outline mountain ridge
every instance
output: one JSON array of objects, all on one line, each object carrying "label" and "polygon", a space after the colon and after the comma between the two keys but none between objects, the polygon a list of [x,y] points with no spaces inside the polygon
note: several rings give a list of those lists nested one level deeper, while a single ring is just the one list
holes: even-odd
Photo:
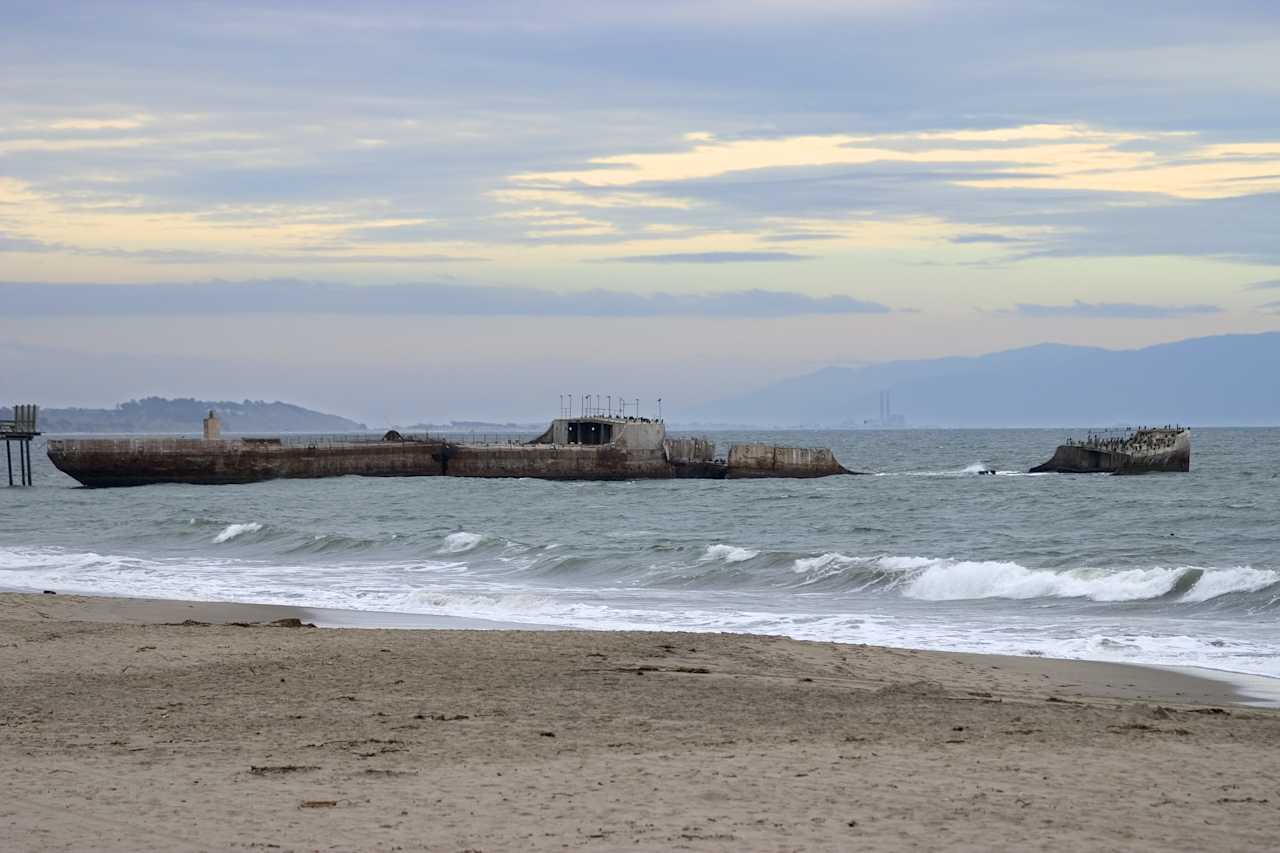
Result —
[{"label": "mountain ridge", "polygon": [[1048,343],[973,356],[897,361],[858,367],[827,367],[713,403],[691,414],[690,418],[758,425],[860,426],[878,420],[879,391],[891,391],[894,411],[905,415],[909,424],[958,427],[1049,426],[1175,421],[1206,424],[1269,425],[1280,423],[1280,371],[1259,369],[1280,364],[1280,332],[1200,337],[1126,350]]}]

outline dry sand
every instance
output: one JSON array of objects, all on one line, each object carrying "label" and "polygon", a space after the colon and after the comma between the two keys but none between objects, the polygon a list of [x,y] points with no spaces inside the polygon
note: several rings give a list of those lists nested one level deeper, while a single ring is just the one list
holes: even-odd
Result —
[{"label": "dry sand", "polygon": [[7,850],[636,850],[1262,850],[1280,844],[1280,712],[1232,705],[1230,687],[1176,673],[1119,665],[907,651],[749,636],[636,633],[324,629],[179,623],[264,622],[302,614],[267,607],[3,594],[0,598],[0,846]]}]

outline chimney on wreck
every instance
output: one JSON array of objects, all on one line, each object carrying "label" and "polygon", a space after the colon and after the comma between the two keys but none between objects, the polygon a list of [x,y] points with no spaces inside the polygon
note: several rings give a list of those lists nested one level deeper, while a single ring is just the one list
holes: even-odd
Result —
[{"label": "chimney on wreck", "polygon": [[203,420],[203,436],[204,440],[218,440],[220,437],[220,421],[214,411],[210,410],[208,414]]}]

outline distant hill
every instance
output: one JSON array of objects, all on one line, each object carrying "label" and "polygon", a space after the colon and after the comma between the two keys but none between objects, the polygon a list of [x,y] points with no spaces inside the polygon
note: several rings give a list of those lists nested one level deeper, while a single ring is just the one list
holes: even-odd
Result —
[{"label": "distant hill", "polygon": [[894,412],[904,414],[909,425],[964,426],[1059,426],[1178,422],[1205,425],[1280,425],[1280,333],[1205,337],[1133,350],[1119,350],[1046,344],[976,357],[891,362],[859,368],[832,367],[770,385],[756,392],[721,400],[689,415],[690,419],[757,425],[851,426],[878,419],[879,391],[891,390]]},{"label": "distant hill", "polygon": [[[196,400],[190,398],[172,399],[151,397],[120,404],[113,409],[66,408],[40,409],[38,427],[44,433],[197,433],[201,431],[203,419],[211,409],[217,412],[224,432],[233,433],[320,432],[350,432],[366,430],[365,425],[339,416],[314,411],[282,402],[246,401],[241,402]],[[0,408],[0,420],[10,416],[8,409]]]}]

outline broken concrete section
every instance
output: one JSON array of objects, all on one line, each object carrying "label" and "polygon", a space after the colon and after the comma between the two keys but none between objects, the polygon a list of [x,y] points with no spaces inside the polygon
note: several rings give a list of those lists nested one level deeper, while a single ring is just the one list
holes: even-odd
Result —
[{"label": "broken concrete section", "polygon": [[799,477],[812,477],[851,473],[837,462],[831,450],[824,448],[781,447],[758,443],[735,444],[730,448],[727,466],[727,476],[733,478],[768,477],[794,478]]},{"label": "broken concrete section", "polygon": [[1114,435],[1091,434],[1082,442],[1071,441],[1059,446],[1049,461],[1030,469],[1030,473],[1095,473],[1134,474],[1164,472],[1186,472],[1190,470],[1191,445],[1191,430],[1186,428],[1172,426],[1155,428],[1143,428]]}]

